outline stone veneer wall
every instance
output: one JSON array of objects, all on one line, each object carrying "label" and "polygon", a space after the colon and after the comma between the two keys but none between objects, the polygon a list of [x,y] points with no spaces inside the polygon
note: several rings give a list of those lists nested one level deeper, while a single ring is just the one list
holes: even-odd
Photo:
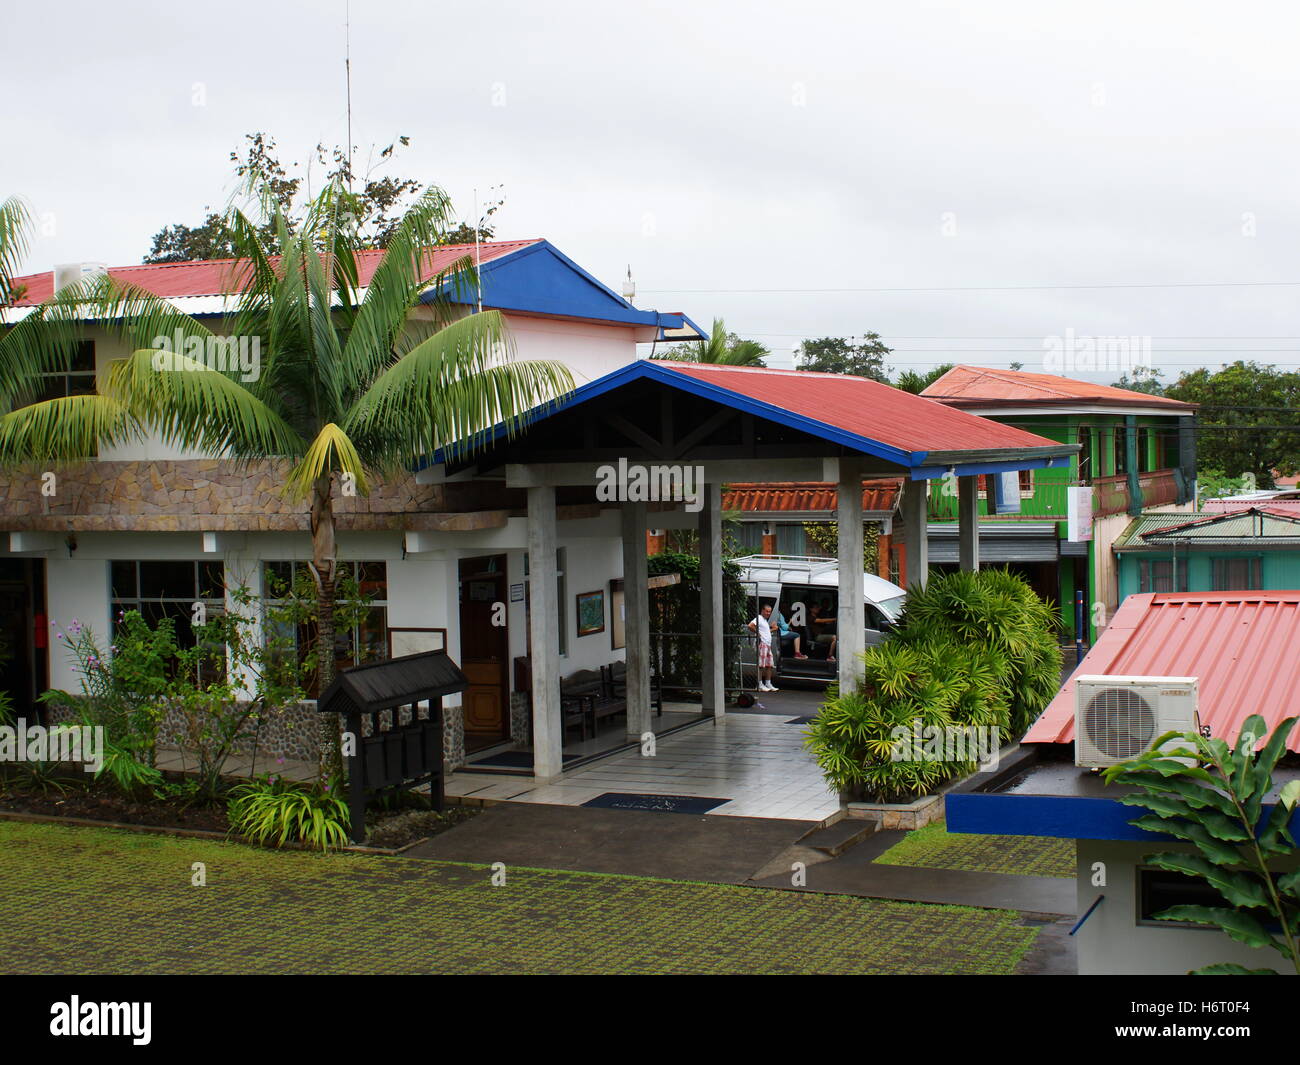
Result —
[{"label": "stone veneer wall", "polygon": [[[343,726],[341,715],[323,715],[317,711],[315,702],[304,702],[267,714],[258,729],[256,723],[250,723],[232,746],[232,755],[255,756],[255,762],[270,769],[279,758],[316,763],[320,761],[322,752],[333,749],[334,738]],[[444,768],[449,771],[465,764],[462,709],[443,707]],[[186,719],[173,707],[165,713],[159,727],[157,741],[160,746],[185,747]],[[49,706],[46,718],[51,725],[75,720],[72,708]],[[392,726],[392,711],[383,711],[378,715],[381,728]],[[399,724],[410,723],[410,708],[403,707],[399,709]],[[371,735],[368,719],[363,719],[362,736]],[[418,715],[421,720],[427,719],[427,710],[422,704]]]},{"label": "stone veneer wall", "polygon": [[[67,531],[71,526],[82,531],[307,531],[308,511],[305,503],[282,494],[287,464],[282,461],[259,461],[241,465],[229,460],[201,459],[167,461],[93,462],[54,468],[56,494],[42,496],[42,469],[7,470],[0,474],[0,517],[10,531]],[[522,492],[495,484],[419,485],[412,476],[373,482],[367,495],[346,496],[336,492],[335,507],[339,529],[461,529],[504,525],[508,510],[526,505]],[[508,508],[500,514],[490,512],[494,508]]]},{"label": "stone veneer wall", "polygon": [[510,732],[511,740],[517,744],[525,746],[530,742],[531,730],[531,701],[529,692],[513,691],[510,694]]}]

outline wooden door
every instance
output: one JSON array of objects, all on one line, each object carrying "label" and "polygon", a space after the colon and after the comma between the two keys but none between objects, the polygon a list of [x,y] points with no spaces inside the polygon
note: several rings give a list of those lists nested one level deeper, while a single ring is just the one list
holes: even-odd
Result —
[{"label": "wooden door", "polygon": [[508,652],[506,555],[464,560],[460,561],[460,588],[461,668],[470,684],[462,698],[467,749],[473,749],[509,738]]}]

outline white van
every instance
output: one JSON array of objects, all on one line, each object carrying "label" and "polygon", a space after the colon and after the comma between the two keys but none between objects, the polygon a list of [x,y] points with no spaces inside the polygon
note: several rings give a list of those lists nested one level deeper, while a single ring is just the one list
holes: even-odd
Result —
[{"label": "white van", "polygon": [[[747,621],[755,618],[763,605],[773,604],[773,620],[780,614],[792,632],[774,640],[777,677],[827,681],[836,679],[838,671],[835,653],[839,587],[838,560],[824,557],[751,555],[734,559],[749,598]],[[867,647],[877,644],[901,616],[906,597],[906,590],[874,574],[864,573],[865,642]],[[742,658],[743,670],[747,684],[755,676],[757,655],[755,639],[744,640]]]}]

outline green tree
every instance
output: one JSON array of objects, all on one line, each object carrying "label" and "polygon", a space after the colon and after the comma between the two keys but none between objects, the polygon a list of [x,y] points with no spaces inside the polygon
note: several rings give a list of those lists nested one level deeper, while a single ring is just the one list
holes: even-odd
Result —
[{"label": "green tree", "polygon": [[[422,278],[423,249],[436,244],[448,226],[452,205],[441,189],[427,188],[396,226],[361,298],[356,254],[365,244],[346,220],[355,202],[337,180],[314,200],[295,230],[271,189],[259,184],[261,218],[234,211],[230,217],[243,285],[227,325],[230,337],[260,342],[260,358],[254,374],[215,358],[192,357],[191,350],[220,351],[225,340],[163,299],[103,275],[71,287],[57,301],[65,319],[95,318],[127,339],[134,353],[116,364],[98,393],[33,403],[0,417],[0,463],[86,459],[103,443],[139,438],[148,428],[168,443],[242,462],[284,460],[284,493],[305,502],[312,536],[313,571],[320,591],[318,637],[322,647],[333,647],[336,557],[334,504],[340,491],[366,495],[372,476],[402,474],[417,459],[444,445],[466,448],[478,431],[502,420],[513,426],[521,413],[574,387],[570,372],[560,363],[517,360],[498,311],[458,316],[454,305],[469,303],[477,280],[468,255],[428,282]],[[33,343],[11,353],[9,370],[27,376],[42,370],[48,358],[44,345]],[[334,675],[333,655],[320,655],[317,683],[323,691]],[[186,353],[156,349],[159,338],[180,337]],[[263,234],[272,225],[279,258]],[[419,306],[431,312],[427,318],[410,315]]]},{"label": "green tree", "polygon": [[[378,162],[358,182],[346,149],[336,146],[327,149],[322,143],[315,147],[315,164],[324,169],[326,185],[338,184],[350,191],[349,209],[360,247],[386,248],[404,213],[416,200],[423,185],[415,179],[376,174],[377,169],[393,159],[398,149],[410,145],[409,137],[401,136],[378,153]],[[290,173],[280,161],[275,139],[260,131],[245,135],[244,155],[232,150],[229,156],[242,183],[259,185],[278,207],[293,233],[303,224],[309,205],[302,202],[305,177]],[[180,223],[166,226],[155,235],[145,264],[238,258],[239,239],[229,228],[227,216],[205,207],[205,220],[195,227]],[[494,230],[488,222],[504,201],[498,193],[487,205],[476,226],[465,222],[448,226],[437,241],[444,245],[492,239]],[[262,242],[275,254],[281,250],[274,225],[268,218],[261,225]]]},{"label": "green tree", "polygon": [[0,202],[0,307],[10,304],[23,295],[13,291],[12,279],[28,251],[31,220],[30,212],[24,201],[16,196]]},{"label": "green tree", "polygon": [[1203,509],[1204,501],[1208,499],[1237,495],[1243,492],[1255,490],[1251,477],[1229,477],[1222,470],[1202,469],[1197,472],[1197,495],[1198,509]]},{"label": "green tree", "polygon": [[[803,528],[809,542],[822,556],[838,558],[838,521],[804,523]],[[878,522],[867,522],[864,526],[863,551],[863,567],[865,572],[876,573],[878,564],[878,550],[880,526]]]},{"label": "green tree", "polygon": [[674,345],[652,356],[659,360],[743,366],[765,366],[764,360],[771,352],[759,342],[739,338],[735,333],[727,333],[723,319],[715,318],[709,338],[704,341],[686,342]]},{"label": "green tree", "polygon": [[1233,476],[1253,474],[1260,489],[1274,487],[1274,470],[1290,475],[1300,469],[1300,423],[1295,416],[1300,407],[1300,374],[1252,362],[1237,361],[1214,372],[1205,367],[1185,374],[1164,392],[1169,398],[1200,404],[1197,450],[1198,466],[1224,471]]},{"label": "green tree", "polygon": [[1160,381],[1161,371],[1146,366],[1134,366],[1131,375],[1126,373],[1117,381],[1113,383],[1112,387],[1153,395],[1165,395],[1165,385]]},{"label": "green tree", "polygon": [[893,383],[896,388],[912,394],[919,394],[953,368],[955,364],[945,363],[925,373],[920,373],[910,370],[901,372]]},{"label": "green tree", "polygon": [[826,337],[802,342],[797,358],[798,369],[813,372],[838,373],[864,377],[888,384],[888,371],[883,361],[892,350],[881,341],[879,334],[867,333],[863,338]]},{"label": "green tree", "polygon": [[[1162,852],[1145,857],[1149,865],[1206,881],[1226,901],[1224,906],[1177,905],[1154,916],[1158,919],[1189,922],[1217,927],[1233,939],[1253,947],[1273,947],[1300,972],[1300,870],[1277,872],[1276,863],[1295,857],[1298,850],[1287,826],[1300,800],[1300,779],[1284,784],[1267,819],[1263,815],[1264,801],[1273,789],[1273,774],[1297,718],[1281,720],[1266,743],[1256,752],[1268,726],[1260,715],[1252,715],[1244,722],[1235,749],[1222,739],[1203,736],[1197,731],[1164,733],[1144,755],[1105,770],[1105,781],[1137,789],[1118,801],[1151,811],[1130,824],[1192,844],[1197,853]],[[1277,974],[1273,969],[1248,969],[1236,964],[1217,964],[1197,971],[1198,975]]]}]

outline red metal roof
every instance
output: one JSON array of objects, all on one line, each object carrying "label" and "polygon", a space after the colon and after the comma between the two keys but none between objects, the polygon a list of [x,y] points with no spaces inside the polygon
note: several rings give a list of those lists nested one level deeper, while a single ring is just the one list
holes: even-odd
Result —
[{"label": "red metal roof", "polygon": [[[801,512],[834,511],[837,505],[837,486],[833,483],[803,482],[774,482],[770,483],[731,483],[722,498],[722,509],[757,513],[776,512],[791,512],[796,515]],[[892,512],[896,507],[902,479],[877,479],[863,482],[863,511],[880,512]]]},{"label": "red metal roof", "polygon": [[[1235,742],[1246,717],[1260,713],[1271,730],[1280,720],[1297,713],[1296,693],[1300,688],[1300,590],[1136,594],[1128,596],[1073,675],[1192,676],[1199,678],[1199,720],[1218,738]],[[1070,679],[1023,738],[1024,743],[1062,744],[1074,741],[1075,683]],[[1300,753],[1299,729],[1287,746]]]},{"label": "red metal roof", "polygon": [[[108,274],[117,280],[140,287],[162,298],[221,295],[239,291],[242,286],[246,260],[223,259],[109,268]],[[53,271],[14,278],[12,287],[24,295],[13,304],[19,307],[36,305],[50,298],[54,290]],[[427,260],[422,280],[431,278],[447,268],[458,259],[475,255],[475,244],[458,244],[426,249]],[[485,263],[540,242],[538,238],[529,240],[484,242],[478,246],[479,260]],[[385,252],[377,249],[357,253],[359,285],[366,286]]]},{"label": "red metal roof", "polygon": [[1057,404],[1086,401],[1134,406],[1157,406],[1190,412],[1196,409],[1196,405],[1167,398],[1054,375],[959,365],[946,373],[925,389],[920,395],[956,406],[991,405],[1005,403],[1026,403]]},{"label": "red metal roof", "polygon": [[1248,510],[1254,508],[1266,510],[1275,514],[1293,517],[1300,516],[1300,499],[1246,499],[1242,500],[1224,499],[1212,499],[1203,501],[1201,514],[1220,514]]},{"label": "red metal roof", "polygon": [[977,451],[982,449],[1061,448],[1061,443],[971,414],[869,379],[839,374],[663,361],[656,365],[829,426],[911,452]]}]

